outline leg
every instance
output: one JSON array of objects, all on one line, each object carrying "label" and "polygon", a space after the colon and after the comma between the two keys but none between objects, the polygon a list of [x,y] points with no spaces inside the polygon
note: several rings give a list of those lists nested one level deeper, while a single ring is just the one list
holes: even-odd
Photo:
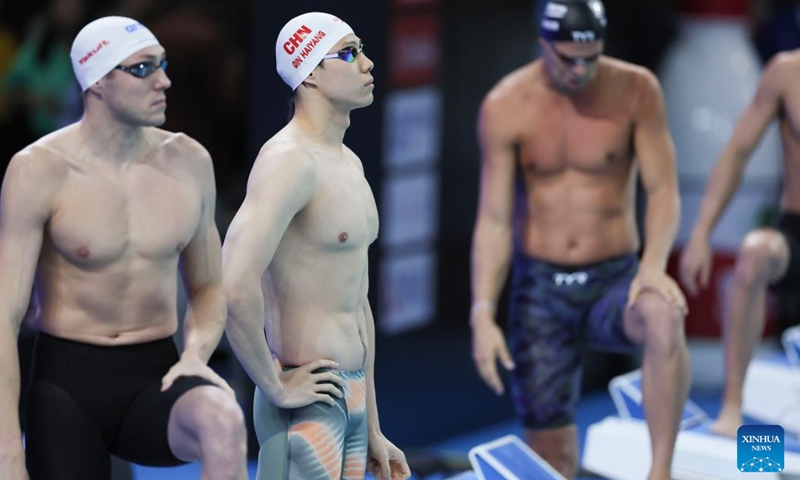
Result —
[{"label": "leg", "polygon": [[294,411],[292,422],[288,434],[288,443],[289,453],[288,464],[290,480],[337,480],[341,477],[343,469],[343,454],[346,420],[344,416],[344,410],[338,402],[335,408],[318,402]]},{"label": "leg", "polygon": [[254,404],[253,409],[254,427],[259,444],[258,465],[256,475],[256,480],[288,480],[288,433],[290,425],[291,410],[279,408],[270,402],[260,389],[256,387],[254,395]]},{"label": "leg", "polygon": [[26,456],[26,465],[31,480],[109,480],[111,475],[109,451],[98,432],[66,391],[52,384],[37,380],[33,380],[28,398],[27,413]]},{"label": "leg", "polygon": [[243,415],[241,409],[233,396],[218,387],[212,386],[201,386],[190,390],[180,396],[173,406],[169,417],[168,430],[168,440],[170,448],[176,457],[186,461],[200,460],[202,468],[202,480],[247,480],[246,459],[247,446]]},{"label": "leg", "polygon": [[547,429],[525,429],[526,443],[553,467],[568,479],[575,479],[577,472],[578,457],[577,430],[574,424],[565,426]]},{"label": "leg", "polygon": [[528,445],[555,469],[569,479],[575,478],[577,467],[577,438],[574,419],[579,397],[581,370],[581,358],[575,336],[552,318],[528,317],[533,320],[525,329],[512,327],[511,350],[516,365],[512,373],[511,390],[516,410],[523,420]]},{"label": "leg", "polygon": [[682,413],[688,393],[690,378],[689,359],[683,327],[683,317],[677,309],[656,293],[646,291],[641,293],[633,308],[625,312],[623,321],[626,333],[631,340],[644,345],[642,388],[645,413],[650,434],[653,459],[649,480],[669,480],[674,448]]},{"label": "leg", "polygon": [[784,236],[779,231],[763,229],[751,232],[746,236],[738,254],[734,275],[727,293],[725,313],[724,335],[725,355],[725,383],[722,408],[718,419],[711,429],[717,433],[734,437],[742,421],[742,391],[748,365],[752,357],[755,346],[762,334],[765,321],[765,302],[768,285],[782,277],[787,270],[790,259],[789,246]]},{"label": "leg", "polygon": [[368,433],[367,402],[365,372],[362,370],[358,372],[343,372],[342,376],[346,381],[344,390],[346,407],[348,412],[348,427],[345,439],[342,480],[364,480],[366,472],[368,455]]}]

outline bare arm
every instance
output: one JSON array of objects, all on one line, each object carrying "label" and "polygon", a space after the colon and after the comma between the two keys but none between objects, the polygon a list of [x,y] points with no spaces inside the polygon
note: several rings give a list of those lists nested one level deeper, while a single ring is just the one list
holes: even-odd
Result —
[{"label": "bare arm", "polygon": [[497,358],[506,369],[513,369],[514,365],[501,330],[495,322],[496,302],[508,274],[512,250],[513,189],[515,165],[514,128],[512,116],[507,114],[507,101],[491,93],[484,102],[479,115],[478,134],[482,151],[482,159],[479,202],[472,248],[472,305],[470,313],[470,324],[472,328],[473,358],[479,374],[486,384],[499,396],[504,390],[496,365]]},{"label": "bare arm", "polygon": [[374,319],[369,302],[365,301],[364,311],[368,341],[368,352],[366,372],[366,383],[369,457],[367,466],[367,470],[373,473],[375,477],[388,480],[393,479],[408,479],[411,473],[404,453],[385,437],[381,430],[378,412],[374,378],[375,350],[375,328]]},{"label": "bare arm", "polygon": [[259,155],[250,177],[246,197],[230,226],[223,246],[223,278],[228,301],[228,322],[225,331],[237,357],[255,384],[273,403],[280,404],[283,388],[267,342],[264,329],[265,309],[261,280],[270,263],[291,220],[311,199],[317,183],[317,174],[313,159],[303,149],[293,148],[276,151],[265,148]]},{"label": "bare arm", "polygon": [[635,124],[634,139],[634,147],[638,161],[642,183],[647,195],[647,208],[645,216],[645,246],[641,264],[664,272],[680,220],[680,208],[674,146],[668,130],[664,101],[657,79],[649,72],[641,79]]},{"label": "bare arm", "polygon": [[783,80],[781,57],[779,54],[766,68],[754,98],[739,119],[732,135],[718,158],[707,185],[699,215],[691,235],[706,243],[719,218],[731,199],[740,182],[745,165],[751,153],[758,144],[770,123],[779,113]]},{"label": "bare arm", "polygon": [[58,184],[56,169],[48,160],[42,160],[30,154],[21,153],[14,157],[8,167],[0,196],[0,446],[0,471],[14,479],[24,478],[24,458],[18,414],[20,387],[17,340],[20,325],[28,307],[45,226],[52,210]]},{"label": "bare arm", "polygon": [[479,115],[478,133],[481,150],[480,194],[472,247],[472,296],[474,309],[479,316],[472,315],[472,321],[488,318],[480,313],[489,313],[492,318],[498,297],[508,273],[512,248],[513,183],[514,179],[515,157],[511,126],[507,125],[508,121],[501,103],[490,96],[485,100]]},{"label": "bare arm", "polygon": [[638,79],[633,143],[638,161],[641,179],[647,196],[647,208],[645,214],[645,247],[637,274],[631,283],[627,301],[629,308],[637,301],[639,293],[646,290],[659,294],[683,314],[687,312],[686,299],[675,281],[666,274],[666,266],[679,223],[680,213],[680,200],[678,190],[674,148],[668,129],[663,98],[658,82],[652,74],[648,72]]},{"label": "bare arm", "polygon": [[211,158],[203,148],[197,145],[198,153],[200,157],[197,167],[199,180],[202,191],[202,208],[200,222],[194,236],[181,254],[181,271],[188,298],[188,306],[184,321],[184,348],[182,356],[196,358],[206,364],[218,344],[223,332],[226,318],[226,303],[222,284],[221,261],[221,242],[215,222],[215,214],[216,192]]}]

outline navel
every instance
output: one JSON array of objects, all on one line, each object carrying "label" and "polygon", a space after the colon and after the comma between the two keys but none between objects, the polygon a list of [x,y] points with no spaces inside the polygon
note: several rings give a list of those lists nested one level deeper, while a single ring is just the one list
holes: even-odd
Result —
[{"label": "navel", "polygon": [[340,232],[339,239],[340,243],[343,243],[347,241],[348,237],[348,233],[346,232],[342,232],[341,234]]},{"label": "navel", "polygon": [[85,246],[82,246],[77,249],[77,254],[79,258],[87,258],[89,257],[91,252],[90,252],[89,248]]}]

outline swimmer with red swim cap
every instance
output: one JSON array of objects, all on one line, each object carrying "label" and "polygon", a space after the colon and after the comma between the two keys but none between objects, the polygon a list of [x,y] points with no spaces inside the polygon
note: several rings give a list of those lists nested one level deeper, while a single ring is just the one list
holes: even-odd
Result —
[{"label": "swimmer with red swim cap", "polygon": [[[676,282],[664,272],[679,222],[679,202],[673,144],[668,130],[663,97],[656,77],[646,69],[603,55],[606,21],[604,6],[599,0],[553,0],[546,4],[540,27],[541,57],[504,76],[486,96],[479,111],[478,132],[482,158],[479,204],[472,246],[472,303],[470,322],[473,333],[473,356],[479,375],[497,395],[506,391],[496,364],[511,372],[511,396],[525,428],[527,443],[567,478],[575,478],[578,458],[575,414],[580,394],[582,347],[623,352],[643,349],[643,394],[654,454],[649,480],[668,479],[681,413],[689,385],[689,360],[682,326],[687,304]],[[512,279],[508,343],[496,321],[497,301],[510,270]],[[647,200],[643,249],[636,225],[636,177],[641,178]],[[515,185],[522,184],[524,200],[515,204]]]},{"label": "swimmer with red swim cap", "polygon": [[260,446],[257,479],[364,479],[367,469],[382,480],[409,478],[410,473],[404,454],[385,437],[380,427],[374,383],[375,327],[368,295],[368,249],[378,236],[378,210],[359,157],[343,143],[352,111],[370,105],[373,100],[373,63],[365,53],[362,41],[342,18],[314,11],[291,19],[278,34],[275,47],[277,72],[294,94],[296,109],[288,124],[263,145],[250,174],[246,198],[229,227],[223,250],[223,268],[229,308],[227,338],[255,385],[254,422]]}]

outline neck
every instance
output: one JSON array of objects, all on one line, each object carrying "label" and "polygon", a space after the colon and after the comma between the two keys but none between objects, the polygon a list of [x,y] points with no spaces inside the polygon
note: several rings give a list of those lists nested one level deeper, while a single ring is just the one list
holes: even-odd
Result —
[{"label": "neck", "polygon": [[78,125],[79,136],[83,139],[81,147],[89,157],[102,159],[117,163],[126,163],[138,160],[146,146],[145,127],[125,123],[101,110],[87,109]]},{"label": "neck", "polygon": [[321,144],[332,147],[342,146],[345,133],[350,124],[350,110],[338,109],[329,101],[320,101],[316,99],[310,99],[300,102],[298,97],[298,104],[294,115],[290,123],[300,130],[306,135]]}]

